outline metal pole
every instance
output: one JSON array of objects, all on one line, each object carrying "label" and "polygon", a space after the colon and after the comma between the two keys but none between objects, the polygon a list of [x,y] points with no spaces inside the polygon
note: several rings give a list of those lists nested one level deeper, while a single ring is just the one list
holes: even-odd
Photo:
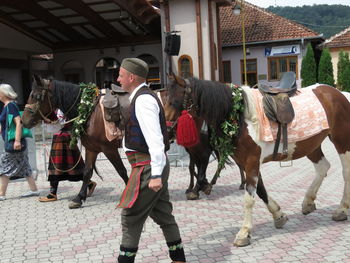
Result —
[{"label": "metal pole", "polygon": [[247,79],[247,75],[246,58],[246,48],[245,41],[246,43],[245,34],[245,22],[244,5],[244,0],[241,0],[241,5],[242,23],[242,37],[243,51],[243,55],[244,73],[244,85],[248,86]]}]

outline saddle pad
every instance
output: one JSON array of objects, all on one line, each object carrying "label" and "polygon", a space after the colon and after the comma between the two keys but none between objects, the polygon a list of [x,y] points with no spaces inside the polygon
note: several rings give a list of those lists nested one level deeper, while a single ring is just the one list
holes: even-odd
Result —
[{"label": "saddle pad", "polygon": [[114,124],[116,123],[106,121],[104,117],[104,111],[103,100],[104,96],[101,96],[99,103],[102,112],[103,122],[104,120],[105,132],[106,137],[109,141],[113,141],[115,139],[122,139],[123,135],[121,130]]},{"label": "saddle pad", "polygon": [[[293,106],[295,114],[293,121],[287,125],[288,137],[288,142],[295,142],[303,140],[321,132],[321,131],[329,128],[326,114],[321,104],[314,93],[311,88],[302,88],[297,91],[296,95],[289,98]],[[258,89],[251,89],[253,104],[255,107],[257,128],[260,141],[270,142],[276,140],[276,138],[278,127],[277,123],[269,120],[264,112],[262,100],[262,96]]]}]

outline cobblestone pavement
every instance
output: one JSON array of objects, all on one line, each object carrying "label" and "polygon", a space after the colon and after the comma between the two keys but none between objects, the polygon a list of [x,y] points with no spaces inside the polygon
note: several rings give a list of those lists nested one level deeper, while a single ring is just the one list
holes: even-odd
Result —
[{"label": "cobblestone pavement", "polygon": [[[169,184],[170,192],[174,207],[174,212],[181,231],[188,262],[194,263],[229,262],[350,262],[350,231],[349,222],[335,222],[331,220],[332,213],[339,204],[343,190],[343,183],[340,162],[332,145],[326,141],[323,148],[326,156],[332,164],[329,174],[320,189],[316,202],[317,210],[305,217],[301,212],[301,204],[306,190],[314,176],[313,165],[305,158],[293,162],[291,167],[280,168],[280,163],[263,164],[262,171],[265,185],[269,193],[280,205],[289,218],[284,229],[275,229],[270,215],[262,201],[257,199],[253,212],[254,226],[252,236],[252,245],[242,248],[235,248],[232,244],[242,222],[243,214],[243,191],[238,190],[239,184],[239,171],[237,167],[229,167],[224,170],[210,196],[201,195],[201,200],[187,202],[184,193],[189,181],[188,170],[180,167],[172,168]],[[114,209],[123,189],[123,182],[107,160],[99,160],[97,166],[104,180],[94,177],[98,184],[94,194],[81,209],[68,210],[68,202],[77,194],[81,183],[61,182],[58,193],[59,201],[51,203],[39,203],[36,197],[22,198],[18,197],[28,189],[27,182],[17,181],[10,183],[6,201],[0,203],[0,262],[56,262],[116,262],[121,235],[120,218],[120,210]],[[159,228],[149,218],[142,235],[136,262],[152,262],[169,263],[166,244]],[[42,170],[36,182],[44,195],[48,193],[49,185]],[[215,173],[216,161],[210,163],[208,171],[209,177]]]}]

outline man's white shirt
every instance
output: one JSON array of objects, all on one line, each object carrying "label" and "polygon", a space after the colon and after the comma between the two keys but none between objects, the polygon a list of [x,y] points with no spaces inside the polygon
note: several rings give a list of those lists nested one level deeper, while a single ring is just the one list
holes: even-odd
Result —
[{"label": "man's white shirt", "polygon": [[[166,156],[164,150],[163,136],[161,130],[159,116],[160,110],[157,102],[155,98],[148,94],[145,94],[138,96],[135,102],[135,111],[136,117],[139,123],[141,130],[146,141],[151,158],[151,175],[161,175],[163,171],[164,167],[166,163]],[[142,87],[146,85],[146,83],[142,83],[132,92],[129,98],[130,102],[131,102],[138,90]],[[128,149],[125,145],[125,138],[123,138],[123,145],[124,151],[135,151],[132,149]]]}]

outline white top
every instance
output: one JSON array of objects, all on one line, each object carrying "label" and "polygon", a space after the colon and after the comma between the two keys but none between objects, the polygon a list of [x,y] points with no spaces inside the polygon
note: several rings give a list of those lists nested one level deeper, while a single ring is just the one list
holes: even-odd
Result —
[{"label": "white top", "polygon": [[[159,116],[160,110],[157,102],[155,98],[148,94],[145,94],[138,96],[135,102],[135,111],[136,117],[138,121],[142,132],[148,146],[151,159],[151,175],[161,175],[163,171],[164,167],[166,163],[166,156],[164,150],[163,136],[161,130]],[[129,98],[130,102],[131,102],[137,91],[147,83],[143,83],[136,88],[131,94]],[[123,145],[124,151],[135,151],[126,147],[125,146],[125,138],[123,138]]]}]

